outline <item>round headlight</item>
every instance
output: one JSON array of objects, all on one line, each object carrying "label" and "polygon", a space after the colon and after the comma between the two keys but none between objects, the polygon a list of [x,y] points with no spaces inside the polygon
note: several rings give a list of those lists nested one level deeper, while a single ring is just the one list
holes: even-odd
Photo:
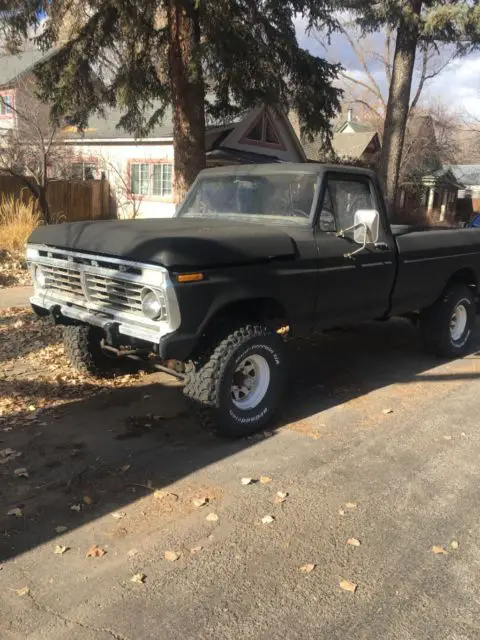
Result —
[{"label": "round headlight", "polygon": [[154,291],[149,289],[144,289],[142,292],[142,301],[141,305],[143,314],[148,318],[154,320],[160,317],[162,314],[163,309],[162,302]]},{"label": "round headlight", "polygon": [[38,286],[42,288],[46,287],[46,279],[47,281],[46,275],[42,270],[41,268],[37,266],[35,270],[35,280]]}]

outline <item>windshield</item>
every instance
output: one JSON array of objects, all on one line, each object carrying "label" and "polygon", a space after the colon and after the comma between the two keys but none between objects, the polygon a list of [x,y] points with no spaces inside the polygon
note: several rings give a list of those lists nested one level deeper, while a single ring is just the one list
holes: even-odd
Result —
[{"label": "windshield", "polygon": [[209,217],[225,219],[234,218],[244,221],[307,225],[314,201],[317,175],[297,172],[288,173],[279,172],[265,175],[238,174],[222,176],[200,177],[178,212],[178,217]]}]

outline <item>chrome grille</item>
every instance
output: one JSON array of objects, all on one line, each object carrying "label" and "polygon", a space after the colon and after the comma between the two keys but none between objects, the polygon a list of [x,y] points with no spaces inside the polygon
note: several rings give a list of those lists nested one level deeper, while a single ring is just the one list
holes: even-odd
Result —
[{"label": "chrome grille", "polygon": [[142,314],[141,307],[141,292],[143,288],[142,284],[130,281],[119,280],[111,277],[98,275],[89,273],[85,273],[85,288],[88,299],[96,304],[120,311],[138,314]]},{"label": "chrome grille", "polygon": [[62,267],[42,265],[41,269],[45,276],[46,280],[46,288],[55,290],[75,296],[79,296],[84,299],[84,294],[82,285],[80,271],[66,267]]}]

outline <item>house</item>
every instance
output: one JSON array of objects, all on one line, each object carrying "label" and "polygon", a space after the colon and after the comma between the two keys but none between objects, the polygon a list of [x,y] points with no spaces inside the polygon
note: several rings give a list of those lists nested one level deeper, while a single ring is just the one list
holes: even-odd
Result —
[{"label": "house", "polygon": [[[64,120],[64,126],[56,133],[55,148],[65,150],[62,154],[54,153],[56,159],[47,166],[49,179],[108,180],[110,184],[112,214],[122,217],[167,217],[173,215],[175,208],[173,129],[171,111],[167,111],[161,124],[157,124],[145,139],[139,139],[117,126],[122,114],[118,109],[108,109],[104,116],[92,115],[85,130],[80,131],[67,116]],[[289,161],[302,162],[306,160],[304,151],[287,117],[261,104],[251,108],[230,122],[208,124],[206,132],[206,166],[234,164]],[[36,99],[34,68],[53,54],[31,50],[20,54],[3,57],[0,72],[0,131],[19,130],[22,125],[24,113],[42,114],[42,126],[48,127],[49,107]],[[28,103],[23,97],[26,93],[28,88]]]},{"label": "house", "polygon": [[480,212],[480,164],[460,164],[456,165],[450,165],[450,169],[459,182],[463,183],[464,188],[459,191],[458,198],[459,209],[462,217],[468,220],[474,212]]}]

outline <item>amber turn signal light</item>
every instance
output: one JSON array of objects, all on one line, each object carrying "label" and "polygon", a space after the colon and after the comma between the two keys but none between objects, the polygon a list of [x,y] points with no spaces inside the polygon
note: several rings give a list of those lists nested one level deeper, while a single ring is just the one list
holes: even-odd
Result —
[{"label": "amber turn signal light", "polygon": [[198,282],[203,280],[204,278],[204,274],[202,273],[192,273],[188,274],[181,274],[177,275],[177,281],[181,283]]}]

